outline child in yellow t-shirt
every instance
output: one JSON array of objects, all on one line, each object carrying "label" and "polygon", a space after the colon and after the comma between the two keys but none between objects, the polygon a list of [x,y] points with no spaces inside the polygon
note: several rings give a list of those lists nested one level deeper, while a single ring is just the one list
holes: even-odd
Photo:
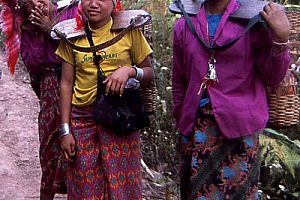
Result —
[{"label": "child in yellow t-shirt", "polygon": [[[93,53],[87,53],[74,50],[62,42],[56,52],[64,61],[62,69],[61,86],[61,108],[62,122],[61,129],[63,134],[61,144],[65,157],[69,160],[67,182],[69,199],[103,199],[104,196],[109,196],[110,199],[142,199],[141,174],[140,161],[141,157],[139,132],[133,132],[126,136],[121,136],[115,133],[111,130],[95,123],[92,118],[93,104],[96,98],[97,82],[97,67],[93,61]],[[129,78],[135,77],[139,80],[141,84],[148,84],[153,80],[154,74],[149,55],[153,52],[139,29],[132,29],[118,42],[96,53],[102,56],[101,67],[107,79],[103,82],[106,86],[106,93],[116,95],[122,95],[126,83]],[[89,28],[92,32],[92,38],[95,45],[111,40],[119,33],[110,32],[113,22],[111,15],[115,6],[118,2],[115,0],[82,0],[81,2],[84,15],[88,20],[88,24]],[[79,46],[86,47],[90,46],[87,37],[84,36],[79,38],[75,39],[74,43]],[[139,68],[131,67],[134,62]]]}]

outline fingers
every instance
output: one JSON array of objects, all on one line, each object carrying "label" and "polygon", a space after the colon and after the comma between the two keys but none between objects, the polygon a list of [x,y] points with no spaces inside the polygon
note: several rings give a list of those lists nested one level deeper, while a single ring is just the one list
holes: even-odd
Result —
[{"label": "fingers", "polygon": [[278,9],[278,5],[276,3],[270,2],[269,3],[265,5],[263,10],[268,13],[269,12],[273,10],[277,10]]},{"label": "fingers", "polygon": [[284,12],[283,7],[278,4],[274,3],[271,2],[264,7],[263,11],[260,12],[260,14],[268,25],[273,33],[273,40],[277,41],[278,42],[285,42],[288,40],[290,32],[290,25],[287,17]]},{"label": "fingers", "polygon": [[71,157],[75,155],[75,144],[74,143],[70,143],[67,147],[66,150],[65,150],[69,157]]},{"label": "fingers", "polygon": [[135,75],[135,71],[132,67],[124,66],[120,66],[120,67],[104,80],[103,83],[104,84],[106,85],[105,90],[105,94],[119,95],[122,96],[126,84],[129,78],[130,77],[134,77]]},{"label": "fingers", "polygon": [[71,148],[68,148],[64,150],[64,154],[66,159],[69,161],[72,161],[70,162],[74,161],[75,151],[75,145],[72,151]]},{"label": "fingers", "polygon": [[261,16],[266,20],[270,18],[271,17],[269,17],[271,12],[272,12],[273,3],[271,2],[269,3],[268,4],[264,6],[263,11],[260,12]]},{"label": "fingers", "polygon": [[103,83],[106,87],[105,88],[105,94],[108,95],[110,89],[110,85],[111,83],[108,84],[109,80],[109,77],[107,77],[103,82]]},{"label": "fingers", "polygon": [[128,79],[128,77],[123,74],[119,72],[115,73],[115,71],[111,76],[107,77],[105,81],[102,83],[106,85],[105,90],[105,94],[108,95],[108,94],[115,95],[120,95],[120,97],[123,93],[126,82]]},{"label": "fingers", "polygon": [[71,135],[67,135],[63,137],[61,143],[61,147],[63,151],[65,158],[69,161],[74,161],[75,151],[76,153],[75,148],[75,140],[73,136]]},{"label": "fingers", "polygon": [[74,160],[75,153],[74,156],[69,155],[68,153],[64,152],[64,155],[66,159],[70,162],[73,162]]},{"label": "fingers", "polygon": [[271,19],[275,14],[276,16],[277,12],[281,12],[283,11],[279,6],[278,4],[271,2],[269,3],[268,4],[264,6],[263,11],[260,12],[263,17],[269,18]]},{"label": "fingers", "polygon": [[123,95],[125,84],[122,84],[120,87],[120,97]]},{"label": "fingers", "polygon": [[45,8],[35,7],[31,12],[31,13],[28,19],[34,24],[38,24],[41,25],[47,21],[48,15],[47,8]]},{"label": "fingers", "polygon": [[71,162],[75,161],[69,156],[67,152],[64,152],[64,155],[67,160]]},{"label": "fingers", "polygon": [[73,143],[72,142],[71,147],[70,151],[71,149],[70,156],[73,157],[75,156],[75,143]]},{"label": "fingers", "polygon": [[34,14],[37,18],[41,18],[45,15],[44,14],[41,8],[37,7],[36,6],[34,10],[32,10],[32,14]]},{"label": "fingers", "polygon": [[109,79],[105,82],[102,83],[106,83],[105,93],[106,95],[109,94],[116,95],[120,94],[120,96],[123,92],[124,83],[122,81],[118,80],[112,80],[112,78],[107,78]]}]

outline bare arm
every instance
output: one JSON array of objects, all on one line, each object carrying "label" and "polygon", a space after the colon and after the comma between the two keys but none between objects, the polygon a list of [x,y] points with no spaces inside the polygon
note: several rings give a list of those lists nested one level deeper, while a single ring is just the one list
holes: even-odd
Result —
[{"label": "bare arm", "polygon": [[60,87],[61,97],[60,112],[61,110],[61,122],[64,123],[69,123],[70,121],[71,104],[72,100],[73,87],[75,78],[75,75],[74,66],[66,62],[65,61],[62,65],[62,74]]},{"label": "bare arm", "polygon": [[[70,122],[70,118],[72,99],[73,88],[75,77],[75,73],[74,66],[66,62],[65,61],[62,65],[62,74],[60,87],[61,97],[60,109],[61,113],[61,123],[65,123],[69,124]],[[72,158],[75,154],[75,140],[73,135],[71,134],[70,134],[63,137],[61,142],[61,146],[67,160],[72,161],[74,160]]]},{"label": "bare arm", "polygon": [[[139,67],[143,69],[144,75],[144,76],[141,82],[144,85],[146,85],[152,82],[150,81],[153,81],[154,77],[154,71],[152,66],[151,61],[149,56],[147,56],[143,62],[138,65]],[[135,73],[134,74],[135,76]]]},{"label": "bare arm", "polygon": [[[102,83],[106,84],[106,93],[117,94],[118,94],[122,95],[124,90],[125,85],[127,81],[130,77],[135,77],[136,73],[134,68],[130,66],[121,66],[120,68],[115,71],[112,75],[108,76],[104,82]],[[149,56],[147,56],[142,63],[139,64],[138,67],[142,68],[144,75],[142,80],[140,82],[144,85],[148,84],[152,81],[154,77],[154,73]]]}]

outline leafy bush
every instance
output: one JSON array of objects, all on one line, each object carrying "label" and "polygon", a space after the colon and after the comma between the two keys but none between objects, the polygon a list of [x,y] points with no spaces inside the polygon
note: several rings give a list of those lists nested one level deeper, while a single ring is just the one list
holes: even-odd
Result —
[{"label": "leafy bush", "polygon": [[146,163],[151,167],[159,171],[163,170],[177,174],[176,170],[178,161],[176,150],[177,137],[175,132],[174,123],[171,115],[172,111],[171,90],[171,63],[172,59],[171,40],[171,35],[173,24],[175,20],[174,15],[168,12],[168,7],[169,1],[161,0],[152,1],[150,0],[127,0],[122,2],[126,9],[143,9],[150,13],[152,17],[153,30],[152,34],[153,40],[153,47],[154,53],[153,64],[156,76],[155,79],[158,91],[157,101],[158,99],[158,108],[156,114],[152,118],[151,127],[145,130],[142,136],[143,144],[143,156]]},{"label": "leafy bush", "polygon": [[276,131],[271,129],[265,129],[264,134],[260,136],[260,142],[262,150],[261,176],[261,186],[266,198],[267,194],[271,199],[295,199],[295,200],[300,198],[300,140],[290,140],[287,136]]}]

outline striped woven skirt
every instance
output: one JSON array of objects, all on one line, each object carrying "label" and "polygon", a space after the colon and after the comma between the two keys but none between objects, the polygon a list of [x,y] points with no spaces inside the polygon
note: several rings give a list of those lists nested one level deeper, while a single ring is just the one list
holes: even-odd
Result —
[{"label": "striped woven skirt", "polygon": [[126,136],[118,135],[107,129],[95,123],[92,118],[93,106],[83,108],[73,107],[71,114],[71,128],[76,141],[76,156],[74,162],[69,162],[67,175],[68,199],[81,200],[100,200],[104,199],[117,200],[138,200],[142,199],[141,172],[141,161],[140,137],[137,131]]},{"label": "striped woven skirt", "polygon": [[196,121],[193,128],[193,134],[189,137],[181,135],[179,144],[181,156],[181,200],[188,200],[194,199],[201,200],[223,200],[227,199],[246,200],[254,200],[259,199],[258,189],[259,171],[259,147],[258,132],[248,136],[235,139],[225,139],[221,137],[219,130],[213,115],[206,115],[198,110]]}]

